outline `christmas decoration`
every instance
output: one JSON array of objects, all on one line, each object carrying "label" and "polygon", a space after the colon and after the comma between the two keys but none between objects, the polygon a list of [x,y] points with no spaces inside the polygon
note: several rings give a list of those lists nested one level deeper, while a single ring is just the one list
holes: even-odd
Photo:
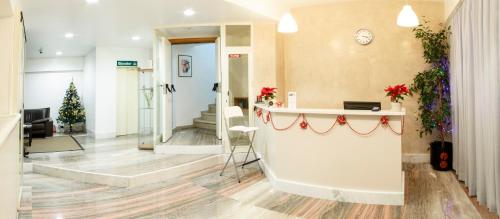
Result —
[{"label": "christmas decoration", "polygon": [[71,82],[69,87],[66,92],[66,94],[64,98],[63,103],[59,110],[59,115],[57,119],[58,122],[65,125],[68,124],[69,126],[70,133],[72,133],[72,126],[77,123],[84,122],[86,121],[85,112],[84,106],[83,106],[79,97],[75,86],[73,82]]},{"label": "christmas decoration", "polygon": [[263,99],[267,106],[273,106],[274,104],[274,100],[276,95],[277,89],[278,88],[264,87],[261,90],[261,94],[257,97],[261,99]]},{"label": "christmas decoration", "polygon": [[344,115],[339,115],[338,117],[337,115],[337,120],[336,120],[339,125],[345,125],[346,123],[346,119]]},{"label": "christmas decoration", "polygon": [[338,124],[342,126],[346,125],[355,133],[359,135],[364,136],[370,135],[381,126],[389,128],[394,134],[399,135],[403,135],[404,125],[404,116],[401,122],[401,132],[398,132],[393,129],[389,123],[389,116],[381,116],[378,122],[374,128],[367,132],[358,131],[351,126],[348,121],[344,115],[338,115],[334,121],[334,123],[327,130],[323,131],[319,131],[314,128],[307,120],[306,114],[301,113],[297,115],[296,119],[289,125],[283,128],[278,127],[274,122],[271,112],[267,112],[265,119],[262,115],[262,109],[257,109],[259,110],[255,110],[257,118],[261,118],[262,122],[266,125],[270,122],[274,130],[280,131],[284,131],[288,130],[294,126],[298,122],[301,117],[303,121],[299,123],[299,127],[304,130],[308,129],[312,131],[317,134],[321,135],[325,134],[329,132]]},{"label": "christmas decoration", "polygon": [[388,124],[389,121],[389,118],[386,116],[382,116],[380,120],[380,123],[384,126],[388,126],[389,122]]},{"label": "christmas decoration", "polygon": [[389,86],[383,91],[387,92],[386,96],[388,96],[391,98],[391,102],[400,103],[400,101],[404,100],[404,96],[406,96],[411,95],[411,91],[407,88],[405,84],[401,84],[393,87],[391,86]]},{"label": "christmas decoration", "polygon": [[300,127],[303,129],[307,129],[308,125],[309,124],[305,121],[303,121],[300,123]]}]

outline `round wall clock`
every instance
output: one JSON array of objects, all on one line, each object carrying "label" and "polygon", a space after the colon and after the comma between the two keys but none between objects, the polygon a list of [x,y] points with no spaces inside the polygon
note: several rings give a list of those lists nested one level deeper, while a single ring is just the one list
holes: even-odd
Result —
[{"label": "round wall clock", "polygon": [[371,43],[374,37],[372,32],[366,29],[360,29],[356,31],[355,36],[356,41],[362,45],[367,45]]}]

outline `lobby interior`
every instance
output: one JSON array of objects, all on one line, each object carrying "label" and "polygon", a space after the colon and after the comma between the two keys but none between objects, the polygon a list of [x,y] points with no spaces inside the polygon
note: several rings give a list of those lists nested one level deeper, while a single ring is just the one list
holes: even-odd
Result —
[{"label": "lobby interior", "polygon": [[188,0],[184,1],[92,0],[0,0],[0,154],[0,211],[5,218],[377,218],[500,218],[500,43],[500,3],[496,0]]}]

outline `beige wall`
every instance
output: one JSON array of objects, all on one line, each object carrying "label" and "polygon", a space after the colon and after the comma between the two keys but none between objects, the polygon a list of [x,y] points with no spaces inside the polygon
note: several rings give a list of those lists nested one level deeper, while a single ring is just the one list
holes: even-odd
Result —
[{"label": "beige wall", "polygon": [[[295,9],[292,12],[299,26],[299,32],[283,36],[284,66],[284,75],[279,72],[275,74],[283,84],[279,88],[286,91],[298,91],[298,107],[327,108],[341,108],[343,100],[374,101],[381,101],[385,109],[389,108],[390,103],[383,90],[386,86],[401,83],[410,84],[415,74],[427,67],[422,57],[422,48],[420,42],[414,38],[411,29],[397,27],[396,18],[404,3],[403,1],[389,0],[376,0],[374,1],[357,1],[341,2]],[[403,153],[426,153],[428,143],[431,138],[420,139],[417,132],[417,103],[416,98],[408,98],[403,104],[407,108],[406,131],[403,140]],[[443,16],[444,6],[442,2],[428,1],[410,2],[418,16],[424,16],[436,24],[444,21]],[[360,45],[354,39],[354,32],[360,28],[366,28],[372,31],[375,37],[373,42],[367,46]]]}]

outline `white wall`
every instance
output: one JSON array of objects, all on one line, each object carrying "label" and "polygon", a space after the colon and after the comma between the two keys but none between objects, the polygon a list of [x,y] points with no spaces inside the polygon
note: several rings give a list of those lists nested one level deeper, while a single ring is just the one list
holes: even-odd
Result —
[{"label": "white wall", "polygon": [[93,135],[95,131],[95,112],[96,104],[95,106],[96,99],[95,101],[96,95],[95,89],[96,77],[96,50],[94,49],[86,55],[84,59],[85,61],[84,65],[83,78],[84,85],[83,96],[84,103],[86,111],[86,123],[87,133]]},{"label": "white wall", "polygon": [[24,80],[24,109],[32,109],[50,107],[52,120],[56,121],[58,115],[58,111],[62,104],[65,93],[68,88],[71,81],[74,82],[78,92],[83,102],[83,69],[84,57],[73,57],[69,58],[28,58],[25,62],[25,70],[26,72]]},{"label": "white wall", "polygon": [[[172,69],[173,83],[177,91],[174,96],[174,127],[192,125],[193,123],[193,119],[201,116],[201,111],[204,111],[208,109],[208,104],[215,104],[216,93],[211,91],[214,83],[216,82],[216,55],[215,44],[194,44],[172,45]],[[192,77],[178,77],[178,55],[188,55],[192,56]]]},{"label": "white wall", "polygon": [[[149,60],[151,60],[152,52],[150,48],[122,48],[98,46],[96,49],[96,66],[95,95],[95,138],[108,138],[116,136],[116,118],[117,80],[117,69],[116,62],[119,60],[123,60],[138,61],[138,66],[144,68],[148,67]],[[130,88],[134,90],[138,88]]]}]

